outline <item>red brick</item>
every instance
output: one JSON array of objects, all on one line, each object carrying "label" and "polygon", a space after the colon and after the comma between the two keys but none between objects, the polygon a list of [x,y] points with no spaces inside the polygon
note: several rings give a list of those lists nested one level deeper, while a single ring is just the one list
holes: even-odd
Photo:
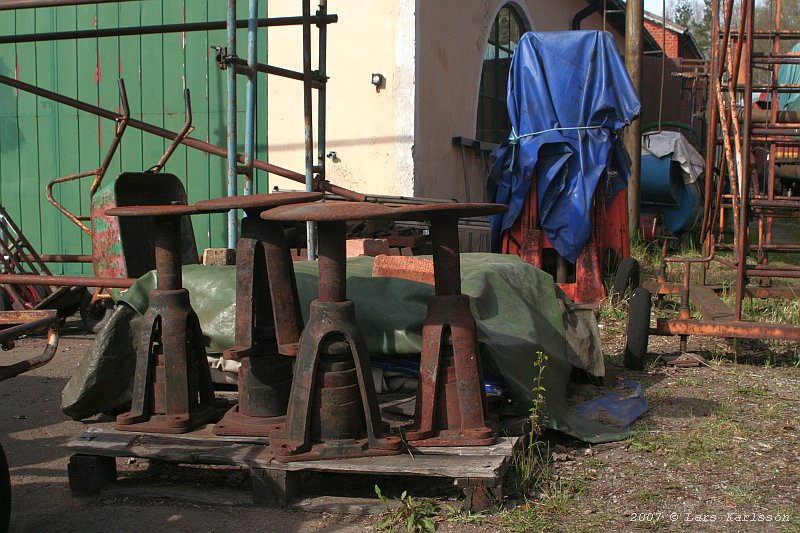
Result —
[{"label": "red brick", "polygon": [[394,277],[434,285],[435,280],[432,260],[415,257],[382,255],[377,257],[374,262],[372,274],[373,277]]},{"label": "red brick", "polygon": [[369,256],[375,257],[376,256],[385,254],[389,254],[388,242],[384,239],[351,239],[346,241],[346,257]]}]

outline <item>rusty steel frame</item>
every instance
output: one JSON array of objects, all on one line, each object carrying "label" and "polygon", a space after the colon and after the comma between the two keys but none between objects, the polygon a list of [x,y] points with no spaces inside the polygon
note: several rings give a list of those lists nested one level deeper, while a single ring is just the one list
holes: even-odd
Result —
[{"label": "rusty steel frame", "polygon": [[[678,319],[659,318],[651,334],[680,336],[683,349],[688,335],[800,340],[800,326],[772,324],[742,320],[744,298],[797,298],[800,287],[762,287],[748,284],[753,276],[769,283],[772,278],[800,279],[800,266],[769,264],[769,253],[799,253],[800,245],[775,243],[772,223],[779,218],[800,218],[800,198],[778,194],[776,181],[781,175],[792,177],[798,169],[778,167],[779,149],[798,148],[796,136],[800,130],[800,112],[779,110],[779,92],[798,92],[800,86],[778,84],[779,65],[799,62],[800,54],[782,53],[781,38],[797,39],[800,31],[783,29],[781,22],[781,0],[773,0],[774,12],[773,28],[755,31],[754,0],[743,0],[736,15],[733,0],[712,0],[712,12],[710,76],[711,89],[708,93],[705,200],[701,227],[705,258],[667,258],[665,241],[659,283],[651,285],[659,298],[669,294],[679,294],[681,299]],[[715,294],[720,291],[705,284],[706,271],[711,261],[734,270],[733,308],[729,309]],[[666,264],[683,263],[683,283],[667,283]],[[753,93],[758,90],[769,93],[770,109],[756,109],[751,105]],[[702,284],[691,284],[691,264],[703,264]],[[771,81],[754,80],[754,66],[766,65]],[[726,213],[733,219],[734,233],[732,242],[724,237]],[[771,51],[766,53],[755,52],[755,40],[771,40]],[[690,318],[690,302],[700,309],[705,319],[695,321]],[[761,170],[752,159],[757,151],[768,155]],[[733,259],[717,256],[716,251],[728,251]],[[725,182],[730,185],[730,192],[724,193]],[[745,102],[745,106],[737,107],[737,101]]]}]

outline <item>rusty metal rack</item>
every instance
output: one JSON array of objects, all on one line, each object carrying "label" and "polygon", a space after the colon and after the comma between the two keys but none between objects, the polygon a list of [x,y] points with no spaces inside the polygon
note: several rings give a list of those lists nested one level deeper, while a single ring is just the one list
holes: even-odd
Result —
[{"label": "rusty metal rack", "polygon": [[[786,43],[800,42],[800,31],[783,27],[781,19],[782,0],[772,0],[770,28],[755,28],[755,1],[714,0],[712,6],[711,50],[706,118],[706,179],[702,230],[703,258],[667,257],[665,241],[659,280],[633,292],[629,314],[625,362],[630,367],[641,368],[646,352],[648,334],[681,336],[681,349],[685,350],[687,337],[691,335],[800,341],[800,325],[768,323],[750,320],[744,315],[745,298],[775,298],[796,299],[800,288],[778,278],[800,279],[800,265],[775,262],[775,254],[789,255],[800,252],[800,244],[780,238],[776,230],[781,223],[795,223],[800,217],[800,197],[795,195],[800,137],[800,112],[779,109],[780,96],[800,92],[800,85],[779,83],[779,71],[785,65],[800,64],[800,54],[785,51]],[[679,318],[658,318],[655,327],[650,327],[650,291],[661,299],[668,295],[680,295]],[[712,261],[732,271],[732,285],[707,284],[708,270]],[[683,264],[682,282],[668,282],[667,265]],[[701,267],[699,284],[692,282],[691,265]],[[726,294],[733,298],[732,309],[720,297]],[[692,307],[703,316],[700,320],[692,318]]]}]

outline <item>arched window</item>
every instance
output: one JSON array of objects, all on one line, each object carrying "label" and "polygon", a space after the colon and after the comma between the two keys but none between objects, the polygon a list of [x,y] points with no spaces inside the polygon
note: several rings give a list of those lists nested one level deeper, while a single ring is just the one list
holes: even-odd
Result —
[{"label": "arched window", "polygon": [[479,94],[477,115],[476,140],[499,143],[508,137],[511,127],[506,107],[506,99],[508,76],[513,52],[525,30],[524,20],[517,8],[510,4],[506,4],[500,10],[493,24],[485,52]]}]

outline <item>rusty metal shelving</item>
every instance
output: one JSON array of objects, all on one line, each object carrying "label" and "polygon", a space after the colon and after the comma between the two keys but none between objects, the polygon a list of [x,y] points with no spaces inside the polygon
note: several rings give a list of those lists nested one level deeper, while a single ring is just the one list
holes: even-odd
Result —
[{"label": "rusty metal shelving", "polygon": [[[770,262],[770,256],[776,253],[791,254],[800,252],[800,245],[781,242],[774,229],[780,219],[800,219],[800,199],[789,189],[782,193],[781,178],[790,179],[796,174],[800,140],[800,113],[779,109],[779,94],[800,92],[800,86],[779,83],[778,77],[781,66],[800,63],[800,54],[784,52],[785,43],[800,41],[799,30],[783,28],[781,19],[782,1],[771,0],[773,18],[769,30],[755,29],[756,0],[713,0],[712,8],[711,49],[708,104],[706,110],[706,186],[702,230],[703,258],[666,258],[666,244],[658,281],[644,286],[661,299],[668,294],[681,295],[679,318],[658,318],[655,327],[649,327],[649,304],[647,317],[629,315],[626,360],[633,367],[643,364],[647,335],[641,335],[642,330],[654,335],[677,335],[681,337],[681,349],[685,350],[687,337],[692,335],[800,341],[800,325],[777,324],[748,320],[743,309],[745,298],[781,298],[796,299],[800,289],[782,282],[772,283],[778,278],[800,278],[800,266]],[[733,271],[731,287],[706,283],[709,265],[713,261]],[[667,265],[671,263],[683,263],[683,281],[678,283],[667,282]],[[699,264],[702,268],[700,284],[691,283],[691,264]],[[733,307],[729,308],[721,298],[722,293],[733,295]],[[767,44],[769,51],[759,51],[756,41]],[[691,307],[700,312],[701,320],[692,318]],[[759,102],[759,91],[767,94]],[[636,304],[641,312],[645,304]],[[635,299],[643,301],[642,294]]]}]

